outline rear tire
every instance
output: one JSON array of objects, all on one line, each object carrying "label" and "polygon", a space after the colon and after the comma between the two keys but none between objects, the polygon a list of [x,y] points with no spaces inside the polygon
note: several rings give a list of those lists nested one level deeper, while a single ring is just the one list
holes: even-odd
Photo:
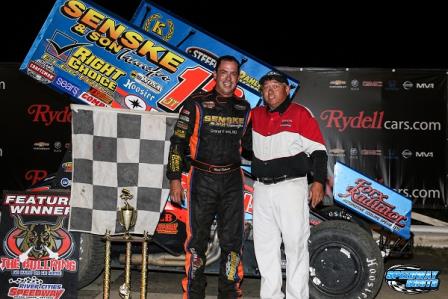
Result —
[{"label": "rear tire", "polygon": [[309,241],[310,263],[310,280],[309,284],[310,294],[310,298],[318,299],[333,299],[337,298],[346,299],[354,299],[361,298],[365,299],[374,298],[378,292],[382,284],[384,269],[383,261],[380,250],[371,236],[363,229],[357,225],[346,221],[336,220],[332,221],[325,221],[318,225],[311,228],[311,233]]},{"label": "rear tire", "polygon": [[105,247],[101,237],[103,236],[85,233],[80,233],[79,261],[78,280],[78,288],[80,289],[90,284],[100,275],[104,268]]}]

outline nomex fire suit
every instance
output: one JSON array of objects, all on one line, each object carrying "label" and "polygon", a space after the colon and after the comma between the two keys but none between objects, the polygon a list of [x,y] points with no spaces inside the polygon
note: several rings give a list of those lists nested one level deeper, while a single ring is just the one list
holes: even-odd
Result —
[{"label": "nomex fire suit", "polygon": [[181,179],[181,172],[189,167],[185,165],[190,164],[187,199],[189,210],[189,215],[187,223],[187,238],[185,243],[186,259],[186,277],[183,281],[184,297],[189,298],[204,298],[206,282],[204,271],[206,260],[205,254],[210,236],[210,228],[216,214],[221,251],[220,274],[219,281],[218,298],[236,298],[242,295],[239,286],[243,273],[241,259],[244,225],[243,181],[240,166],[241,139],[246,129],[250,113],[250,105],[246,100],[233,97],[222,97],[214,90],[210,92],[194,95],[189,98],[180,112],[171,141],[168,163],[167,176],[170,180]]}]

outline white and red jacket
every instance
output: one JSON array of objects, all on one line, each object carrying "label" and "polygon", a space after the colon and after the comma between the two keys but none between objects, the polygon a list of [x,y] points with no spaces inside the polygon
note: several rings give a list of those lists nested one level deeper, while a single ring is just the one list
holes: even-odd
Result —
[{"label": "white and red jacket", "polygon": [[324,141],[317,122],[310,111],[303,106],[293,102],[288,99],[274,110],[270,111],[268,106],[262,107],[258,107],[252,110],[252,147],[253,151],[252,166],[252,174],[258,178],[265,178],[286,176],[293,177],[298,177],[305,176],[308,172],[312,171],[314,180],[325,184],[326,177],[327,155]]}]

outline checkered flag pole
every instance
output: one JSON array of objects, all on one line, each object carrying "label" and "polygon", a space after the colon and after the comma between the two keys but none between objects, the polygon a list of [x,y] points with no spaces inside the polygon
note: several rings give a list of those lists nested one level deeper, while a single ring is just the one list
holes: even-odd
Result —
[{"label": "checkered flag pole", "polygon": [[136,225],[131,229],[130,233],[141,234],[145,231],[152,235],[155,229],[169,193],[169,183],[165,176],[169,147],[169,142],[178,114],[141,111],[122,110],[72,104],[72,137],[73,175],[71,193],[71,206],[69,222],[69,230],[78,231],[104,235],[108,229],[112,235],[123,234],[125,229],[119,224],[118,210],[125,204],[120,197],[123,189],[127,189],[134,197],[127,202],[137,210],[137,218]]}]

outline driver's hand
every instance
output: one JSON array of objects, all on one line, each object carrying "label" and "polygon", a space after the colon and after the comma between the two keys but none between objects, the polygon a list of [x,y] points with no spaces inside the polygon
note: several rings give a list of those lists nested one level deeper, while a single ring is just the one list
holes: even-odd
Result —
[{"label": "driver's hand", "polygon": [[181,204],[183,193],[182,185],[181,184],[181,180],[171,180],[170,183],[170,197],[171,201],[177,203],[177,204]]}]

